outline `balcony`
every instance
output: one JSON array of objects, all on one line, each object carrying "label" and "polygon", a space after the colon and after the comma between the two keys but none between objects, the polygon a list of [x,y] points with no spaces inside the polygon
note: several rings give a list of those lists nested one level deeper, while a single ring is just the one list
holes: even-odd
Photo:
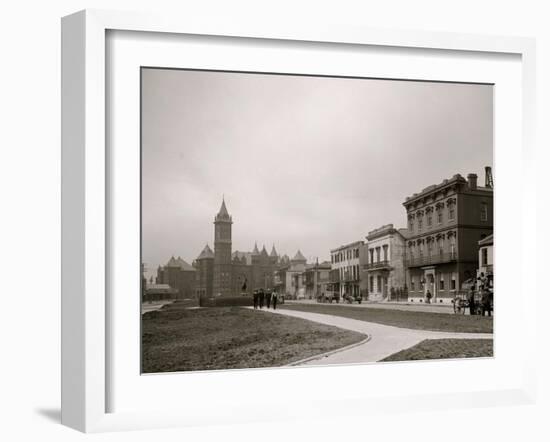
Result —
[{"label": "balcony", "polygon": [[383,270],[390,270],[390,265],[388,260],[382,260],[384,261],[372,262],[367,264],[363,267],[368,271]]},{"label": "balcony", "polygon": [[357,274],[355,277],[351,274],[353,273],[345,273],[343,278],[342,281],[345,282],[359,282],[359,277]]},{"label": "balcony", "polygon": [[454,262],[458,259],[456,253],[441,253],[428,256],[415,257],[411,258],[407,258],[405,264],[409,267],[419,267],[429,265],[440,264]]}]

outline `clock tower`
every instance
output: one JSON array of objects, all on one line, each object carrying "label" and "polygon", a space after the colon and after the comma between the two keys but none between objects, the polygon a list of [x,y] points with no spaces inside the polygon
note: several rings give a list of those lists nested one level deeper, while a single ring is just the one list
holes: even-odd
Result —
[{"label": "clock tower", "polygon": [[232,295],[231,291],[232,285],[232,219],[227,210],[224,199],[222,199],[222,204],[220,209],[214,220],[215,231],[214,248],[214,277],[213,292],[214,296],[228,296]]}]

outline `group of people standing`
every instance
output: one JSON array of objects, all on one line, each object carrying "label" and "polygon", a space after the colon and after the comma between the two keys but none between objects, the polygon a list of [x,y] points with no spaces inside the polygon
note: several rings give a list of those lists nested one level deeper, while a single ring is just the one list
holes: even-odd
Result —
[{"label": "group of people standing", "polygon": [[259,290],[254,290],[253,295],[253,299],[254,309],[260,308],[261,310],[264,306],[264,302],[268,310],[272,306],[275,310],[277,305],[278,295],[276,291],[272,291],[261,289],[257,289]]}]

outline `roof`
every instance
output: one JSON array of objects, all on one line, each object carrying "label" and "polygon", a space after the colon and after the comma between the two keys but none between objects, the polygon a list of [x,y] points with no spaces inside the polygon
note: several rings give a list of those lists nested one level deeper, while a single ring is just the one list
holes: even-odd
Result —
[{"label": "roof", "polygon": [[261,255],[265,256],[269,256],[268,255],[265,245],[264,245],[261,252]]},{"label": "roof", "polygon": [[212,250],[210,248],[208,244],[206,244],[206,245],[200,254],[197,259],[199,260],[204,259],[212,259],[214,258],[214,254]]},{"label": "roof", "polygon": [[224,197],[222,200],[222,203],[219,211],[217,215],[216,216],[216,220],[224,220],[231,221],[231,217],[228,212],[226,207]]},{"label": "roof", "polygon": [[166,263],[165,267],[175,268],[179,268],[186,271],[193,271],[196,269],[189,264],[179,256],[175,259],[173,255],[167,263]]},{"label": "roof", "polygon": [[346,249],[352,247],[362,245],[364,245],[364,241],[360,240],[344,245],[343,245],[331,250],[331,253],[334,252]]},{"label": "roof", "polygon": [[179,256],[178,257],[176,261],[181,269],[187,271],[194,271],[195,269],[195,268],[184,260]]},{"label": "roof", "polygon": [[[437,184],[433,184],[428,186],[423,189],[419,193],[415,193],[410,196],[408,196],[403,204],[406,206],[414,201],[422,198],[428,195],[454,185],[457,183],[461,183],[466,184],[467,180],[463,176],[459,174],[455,174],[449,179],[444,179],[441,183]],[[491,188],[480,186],[476,186],[476,189],[473,191],[480,191],[489,193],[493,193],[493,188]]]},{"label": "roof", "polygon": [[411,236],[411,232],[406,228],[399,228],[398,231],[405,239],[407,239]]},{"label": "roof", "polygon": [[292,260],[293,261],[307,261],[305,257],[303,255],[299,249],[296,254]]},{"label": "roof", "polygon": [[252,252],[253,255],[259,255],[260,252],[259,251],[257,245],[257,243],[255,243],[254,248]]},{"label": "roof", "polygon": [[369,232],[368,231],[367,239],[370,240],[391,234],[392,234],[398,231],[399,230],[395,229],[393,224],[387,224],[375,229],[374,229]]},{"label": "roof", "polygon": [[278,255],[276,251],[275,247],[273,244],[272,249],[270,255],[272,257],[277,257]]},{"label": "roof", "polygon": [[491,234],[487,236],[479,241],[478,240],[478,245],[480,246],[484,246],[493,245],[493,234]]},{"label": "roof", "polygon": [[251,264],[251,259],[252,253],[250,252],[246,252],[236,251],[232,253],[232,256],[233,260],[238,259],[243,263],[250,264]]}]

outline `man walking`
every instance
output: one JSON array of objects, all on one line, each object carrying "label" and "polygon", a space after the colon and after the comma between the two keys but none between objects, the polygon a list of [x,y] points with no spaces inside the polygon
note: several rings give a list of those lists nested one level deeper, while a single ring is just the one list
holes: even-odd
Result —
[{"label": "man walking", "polygon": [[472,284],[468,299],[468,303],[469,307],[470,315],[475,315],[475,286],[473,285]]},{"label": "man walking", "polygon": [[265,294],[266,298],[266,306],[268,310],[270,307],[271,300],[271,296],[272,296],[270,291],[268,290],[267,289]]},{"label": "man walking", "polygon": [[254,290],[253,295],[253,301],[254,309],[257,309],[258,307],[258,290]]},{"label": "man walking", "polygon": [[264,304],[264,297],[265,295],[263,289],[260,289],[259,292],[259,308],[262,309]]},{"label": "man walking", "polygon": [[271,300],[273,307],[274,311],[276,309],[277,301],[277,292],[275,291],[273,291],[271,296]]},{"label": "man walking", "polygon": [[485,289],[484,288],[481,301],[482,305],[482,316],[485,316],[485,312],[487,311],[488,316],[491,317],[491,299],[489,290]]}]

